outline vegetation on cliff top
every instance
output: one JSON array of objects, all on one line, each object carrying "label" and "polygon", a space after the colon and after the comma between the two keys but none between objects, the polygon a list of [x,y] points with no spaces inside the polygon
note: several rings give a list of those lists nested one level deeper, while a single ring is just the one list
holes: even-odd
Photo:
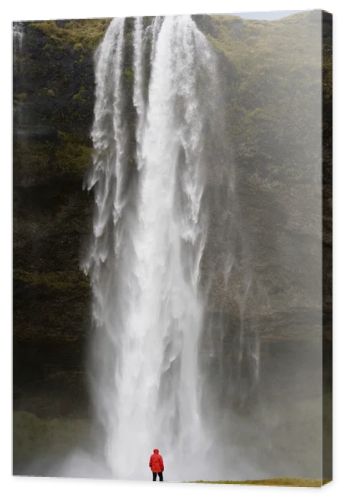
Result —
[{"label": "vegetation on cliff top", "polygon": [[61,47],[72,47],[78,51],[93,51],[101,40],[110,21],[110,19],[85,19],[83,20],[39,21],[31,23],[31,26],[43,32],[49,39],[51,43],[55,43]]}]

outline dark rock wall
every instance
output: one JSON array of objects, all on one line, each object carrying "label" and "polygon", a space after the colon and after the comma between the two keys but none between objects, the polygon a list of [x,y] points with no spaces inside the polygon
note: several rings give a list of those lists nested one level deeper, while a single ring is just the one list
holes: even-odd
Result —
[{"label": "dark rock wall", "polygon": [[89,136],[93,118],[94,86],[93,53],[109,22],[105,20],[73,21],[22,23],[19,27],[23,32],[22,43],[14,39],[14,82],[13,191],[14,231],[13,240],[14,264],[14,408],[28,410],[40,415],[72,415],[85,413],[89,405],[85,383],[85,352],[89,321],[89,282],[78,269],[82,244],[90,230],[92,197],[82,190],[83,178],[91,162],[92,145]]}]

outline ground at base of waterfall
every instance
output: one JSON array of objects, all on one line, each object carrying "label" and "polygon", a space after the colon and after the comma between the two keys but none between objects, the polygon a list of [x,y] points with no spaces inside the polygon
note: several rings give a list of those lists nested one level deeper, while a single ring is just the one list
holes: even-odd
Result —
[{"label": "ground at base of waterfall", "polygon": [[218,481],[203,481],[205,480],[192,481],[195,483],[218,484],[227,484],[250,485],[277,486],[305,487],[320,487],[325,484],[329,483],[329,480],[312,479],[300,478],[290,478],[285,477],[283,478],[275,478],[254,480],[250,480],[238,481],[234,480]]}]

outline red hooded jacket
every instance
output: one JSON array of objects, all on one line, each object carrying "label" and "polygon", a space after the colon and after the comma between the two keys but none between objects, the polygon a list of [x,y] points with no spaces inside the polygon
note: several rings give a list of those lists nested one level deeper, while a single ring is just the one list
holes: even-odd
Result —
[{"label": "red hooded jacket", "polygon": [[152,472],[163,472],[164,470],[164,465],[162,456],[159,454],[159,450],[158,449],[154,449],[149,462],[149,467],[151,468]]}]

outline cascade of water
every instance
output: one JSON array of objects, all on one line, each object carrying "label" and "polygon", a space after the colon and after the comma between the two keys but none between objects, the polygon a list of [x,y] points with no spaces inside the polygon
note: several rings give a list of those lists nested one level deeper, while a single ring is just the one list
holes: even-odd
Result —
[{"label": "cascade of water", "polygon": [[134,55],[133,59],[134,83],[133,100],[137,113],[136,141],[137,145],[136,151],[137,155],[137,168],[140,170],[142,166],[142,154],[141,149],[145,119],[146,107],[144,95],[144,58],[143,35],[144,37],[143,28],[143,19],[138,17],[135,21],[134,36]]},{"label": "cascade of water", "polygon": [[93,169],[87,186],[95,192],[95,214],[92,244],[84,268],[91,277],[93,291],[94,351],[94,398],[99,418],[106,432],[106,459],[115,477],[146,478],[148,453],[155,445],[163,449],[173,478],[195,477],[189,467],[180,470],[181,460],[199,454],[205,445],[199,401],[198,346],[203,310],[199,289],[199,267],[206,234],[201,202],[204,190],[205,168],[203,128],[208,115],[202,90],[213,70],[213,55],[206,40],[189,16],[153,20],[150,56],[151,72],[147,102],[144,96],[144,36],[143,19],[137,18],[134,23],[133,38],[133,101],[136,112],[136,146],[137,180],[128,186],[124,155],[129,127],[124,110],[124,83],[121,79],[125,38],[123,20],[116,19],[112,22],[97,53],[95,118],[92,134],[95,152]]},{"label": "cascade of water", "polygon": [[[15,76],[18,80],[26,78],[24,66],[24,59],[23,54],[25,35],[25,26],[23,22],[14,22],[12,26],[13,34],[13,68]],[[14,129],[23,127],[24,119],[23,108],[24,110],[24,103],[18,101],[14,107],[14,113],[13,117],[14,121]]]},{"label": "cascade of water", "polygon": [[17,49],[20,53],[21,52],[23,47],[24,31],[24,26],[22,22],[14,22],[13,25],[13,48],[15,53]]},{"label": "cascade of water", "polygon": [[121,122],[122,113],[124,108],[121,78],[124,42],[124,19],[114,19],[110,25],[96,55],[96,96],[92,134],[94,149],[93,169],[87,181],[87,189],[94,189],[95,202],[92,240],[88,254],[83,265],[84,271],[90,275],[93,295],[92,312],[95,340],[92,346],[92,354],[93,370],[91,376],[94,402],[98,417],[105,429],[112,427],[116,410],[114,394],[116,390],[113,365],[115,363],[116,345],[117,338],[114,331],[117,272],[115,264],[121,242],[122,229],[120,221],[125,198],[121,188],[125,176],[124,155],[123,151],[126,132]]},{"label": "cascade of water", "polygon": [[[154,20],[151,27],[152,39],[149,61],[151,68],[147,100],[144,93],[144,19],[135,19],[133,33],[133,102],[136,112],[136,125],[132,124],[124,108],[125,97],[122,70],[124,63],[124,21],[116,19],[112,22],[96,55],[96,96],[94,124],[92,134],[95,152],[93,169],[87,187],[94,190],[95,212],[92,243],[84,267],[92,281],[94,331],[93,354],[94,369],[93,386],[97,413],[106,433],[106,459],[115,477],[140,479],[148,475],[148,455],[153,446],[163,449],[171,479],[189,479],[200,476],[193,470],[206,445],[199,401],[200,396],[198,358],[198,345],[204,308],[199,293],[200,262],[205,243],[206,231],[202,206],[206,168],[204,128],[209,112],[206,104],[210,80],[214,71],[214,57],[206,40],[190,17],[181,16]],[[125,155],[130,129],[135,126],[137,168],[130,181]]]}]

